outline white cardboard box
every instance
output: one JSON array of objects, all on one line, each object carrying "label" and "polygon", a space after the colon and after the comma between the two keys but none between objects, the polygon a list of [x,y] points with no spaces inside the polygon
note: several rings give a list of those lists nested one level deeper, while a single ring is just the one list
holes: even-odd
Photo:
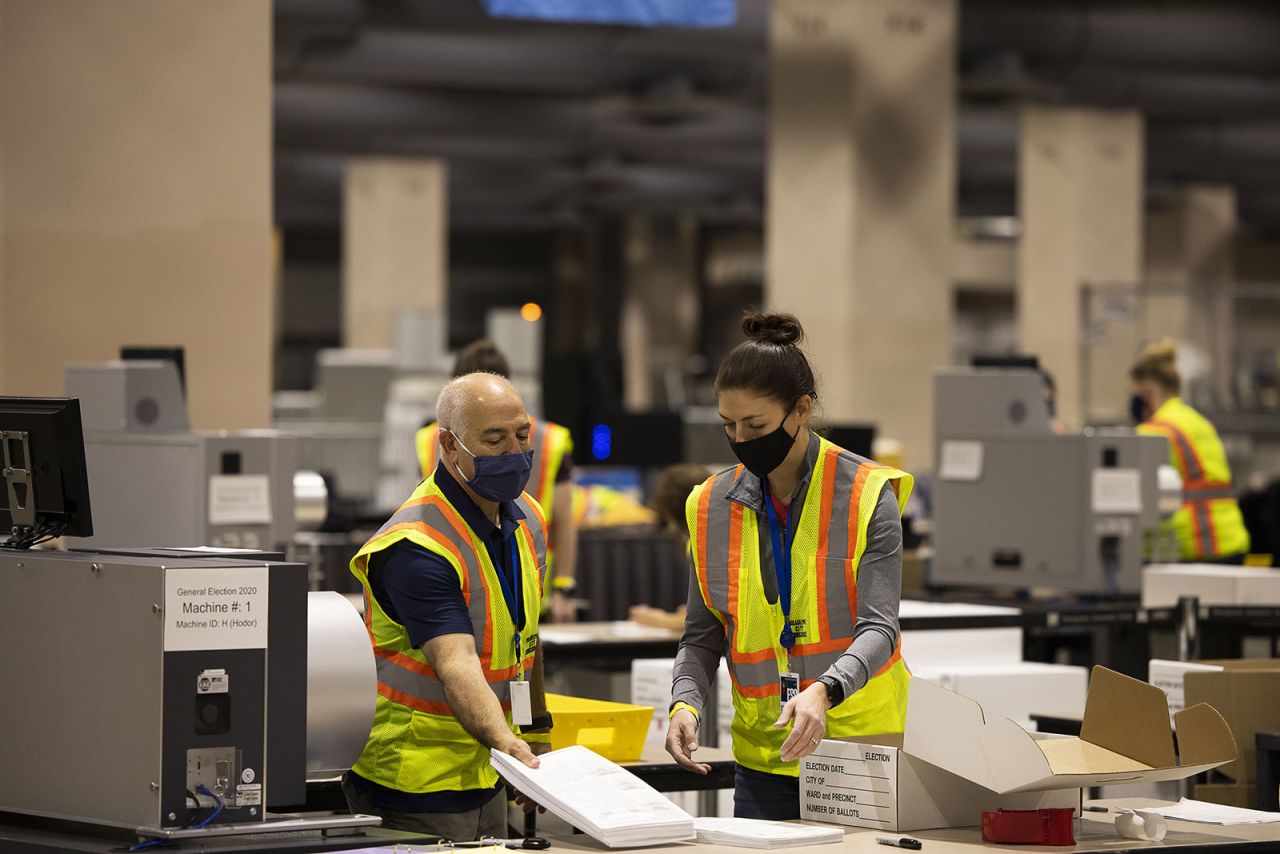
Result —
[{"label": "white cardboard box", "polygon": [[826,739],[801,764],[801,819],[898,832],[979,824],[982,810],[1063,807],[1080,808],[1080,790],[1067,790],[1001,795],[902,752],[900,736],[881,736],[864,739]]},{"label": "white cardboard box", "polygon": [[[974,664],[1020,662],[1023,656],[1023,632],[1021,628],[999,628],[904,630],[902,634],[902,656],[914,673],[917,668],[939,668],[961,663]],[[1006,615],[1018,615],[1019,609],[997,606],[904,600],[900,603],[899,618],[913,618]]]},{"label": "white cardboard box", "polygon": [[1009,718],[1027,729],[1032,727],[1031,714],[1039,714],[1078,719],[1084,715],[1088,673],[1084,667],[1033,662],[1014,662],[1000,664],[954,665],[936,668],[912,666],[913,677],[934,683],[978,702],[990,718]]},{"label": "white cardboard box", "polygon": [[1174,565],[1151,565],[1144,568],[1142,582],[1142,607],[1147,608],[1173,607],[1180,596],[1196,596],[1202,606],[1259,605],[1280,605],[1280,571],[1268,568],[1228,566],[1208,564],[1178,564]]},{"label": "white cardboard box", "polygon": [[987,719],[980,704],[923,680],[911,681],[903,748],[910,754],[999,793],[1040,791],[1124,783],[1153,782],[1182,779],[1226,763],[1237,755],[1234,740],[1225,719],[1214,708],[1202,703],[1177,713],[1176,720],[1182,764],[1177,763],[1167,717],[1167,700],[1160,689],[1102,667],[1094,667],[1079,738],[1027,732],[1010,720]]}]

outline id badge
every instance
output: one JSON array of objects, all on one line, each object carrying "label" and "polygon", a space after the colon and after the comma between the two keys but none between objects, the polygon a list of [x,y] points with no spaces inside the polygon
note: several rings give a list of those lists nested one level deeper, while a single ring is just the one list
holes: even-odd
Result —
[{"label": "id badge", "polygon": [[793,672],[780,673],[780,693],[781,703],[784,705],[799,694],[800,686],[800,679],[798,674]]},{"label": "id badge", "polygon": [[532,717],[530,683],[524,680],[510,682],[510,689],[513,723],[519,726],[528,726],[532,724]]}]

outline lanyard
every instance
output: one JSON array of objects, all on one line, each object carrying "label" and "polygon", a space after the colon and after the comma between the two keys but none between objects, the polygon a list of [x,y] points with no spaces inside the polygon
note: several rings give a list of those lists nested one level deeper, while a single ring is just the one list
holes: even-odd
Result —
[{"label": "lanyard", "polygon": [[516,659],[518,671],[522,674],[523,670],[521,633],[525,624],[525,616],[521,564],[518,545],[518,535],[514,533],[511,537],[511,558],[510,573],[503,572],[501,567],[498,567],[498,574],[503,596],[512,620],[515,631],[514,635]]},{"label": "lanyard", "polygon": [[791,542],[790,532],[784,529],[779,519],[768,491],[767,480],[762,479],[764,486],[764,494],[766,510],[770,531],[775,571],[778,589],[778,595],[784,618],[784,626],[778,639],[788,654],[795,644],[796,638],[790,623],[790,615],[792,600],[792,560],[790,548]]}]

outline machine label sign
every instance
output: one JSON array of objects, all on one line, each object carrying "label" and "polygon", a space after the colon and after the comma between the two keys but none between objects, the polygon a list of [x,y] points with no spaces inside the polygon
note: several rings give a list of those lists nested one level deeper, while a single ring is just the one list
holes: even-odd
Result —
[{"label": "machine label sign", "polygon": [[270,478],[266,475],[217,475],[209,478],[208,519],[210,525],[244,525],[271,524],[272,518]]},{"label": "machine label sign", "polygon": [[266,566],[227,568],[170,568],[165,572],[164,651],[244,649],[267,648],[268,581],[269,572]]}]

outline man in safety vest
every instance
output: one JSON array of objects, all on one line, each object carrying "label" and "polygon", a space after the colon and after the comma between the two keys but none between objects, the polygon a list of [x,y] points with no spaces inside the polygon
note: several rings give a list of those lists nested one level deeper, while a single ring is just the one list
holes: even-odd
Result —
[{"label": "man in safety vest", "polygon": [[491,374],[471,374],[451,381],[440,393],[438,404],[441,454],[435,469],[351,561],[351,570],[364,587],[365,617],[377,664],[377,697],[373,724],[365,749],[342,783],[351,811],[381,815],[385,826],[435,835],[455,841],[506,835],[506,799],[500,795],[501,783],[489,760],[491,750],[501,751],[537,768],[536,754],[549,749],[551,720],[545,705],[538,623],[546,558],[546,534],[540,506],[523,490],[532,468],[531,423],[520,396],[507,380]]},{"label": "man in safety vest", "polygon": [[[531,434],[535,467],[527,490],[542,506],[549,531],[548,556],[548,571],[544,580],[543,613],[553,622],[571,622],[575,618],[576,562],[578,528],[573,511],[572,460],[573,441],[569,429],[544,419],[536,419]],[[457,377],[476,372],[485,372],[509,378],[511,373],[507,359],[490,340],[480,339],[466,346],[456,357],[452,376]],[[419,430],[414,440],[424,479],[434,471],[439,457],[439,426],[432,422]]]},{"label": "man in safety vest", "polygon": [[1179,557],[1185,561],[1241,563],[1250,545],[1248,532],[1234,494],[1230,469],[1222,443],[1214,427],[1206,418],[1180,398],[1181,380],[1176,364],[1176,346],[1171,340],[1151,344],[1131,369],[1132,391],[1131,412],[1140,434],[1165,436],[1169,440],[1172,463],[1183,479],[1183,503],[1170,522],[1178,544]]}]

